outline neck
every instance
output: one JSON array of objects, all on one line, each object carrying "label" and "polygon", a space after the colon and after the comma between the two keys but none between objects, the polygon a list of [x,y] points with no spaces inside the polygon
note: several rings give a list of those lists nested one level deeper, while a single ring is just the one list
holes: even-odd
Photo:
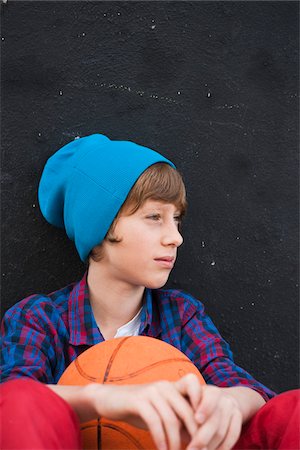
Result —
[{"label": "neck", "polygon": [[108,329],[116,329],[128,322],[138,313],[142,305],[142,301],[145,287],[139,286],[133,286],[120,280],[114,280],[111,276],[100,262],[91,262],[88,269],[87,280],[90,301],[94,316],[97,323],[101,330]]}]

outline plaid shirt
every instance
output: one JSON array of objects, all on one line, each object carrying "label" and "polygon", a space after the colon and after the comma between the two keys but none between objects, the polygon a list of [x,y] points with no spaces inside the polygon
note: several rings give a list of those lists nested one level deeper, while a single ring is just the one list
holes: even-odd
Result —
[{"label": "plaid shirt", "polygon": [[[69,285],[48,295],[33,295],[19,302],[6,312],[2,324],[2,350],[1,375],[2,381],[19,377],[29,377],[50,384],[57,383],[64,370],[77,356],[90,347],[104,340],[97,326],[89,300],[86,272],[81,281]],[[209,317],[205,314],[203,304],[188,294],[178,290],[168,290],[164,289],[154,290],[146,289],[142,311],[139,334],[160,339],[176,347],[188,356],[198,368],[207,383],[222,387],[241,386],[252,388],[261,394],[266,401],[275,394],[257,381],[249,374],[234,363],[231,351],[226,341],[221,336]]]}]

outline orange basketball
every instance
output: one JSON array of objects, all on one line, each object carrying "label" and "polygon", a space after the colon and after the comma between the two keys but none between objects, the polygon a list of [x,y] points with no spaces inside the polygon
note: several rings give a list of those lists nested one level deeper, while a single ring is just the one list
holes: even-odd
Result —
[{"label": "orange basketball", "polygon": [[[84,352],[68,366],[57,384],[64,385],[85,385],[89,383],[116,384],[140,384],[163,380],[175,381],[189,373],[197,374],[201,384],[205,384],[203,377],[193,363],[180,351],[174,347],[160,340],[143,336],[132,336],[110,339],[94,346]],[[132,426],[126,423],[108,420],[104,418],[82,424],[81,428],[84,449],[124,450],[143,449],[156,449],[155,445],[149,432]]]}]

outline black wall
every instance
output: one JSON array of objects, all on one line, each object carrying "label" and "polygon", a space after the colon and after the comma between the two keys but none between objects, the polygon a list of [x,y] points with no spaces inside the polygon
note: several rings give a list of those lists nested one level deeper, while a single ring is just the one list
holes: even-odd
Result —
[{"label": "black wall", "polygon": [[204,301],[207,310],[225,338],[230,342],[237,362],[270,387],[278,391],[298,387],[299,346],[298,325],[298,183],[297,168],[298,146],[298,2],[281,1],[253,2],[158,2],[8,1],[1,5],[2,31],[2,313],[17,301],[32,293],[53,291],[80,277],[84,269],[71,243],[60,230],[51,227],[42,218],[37,201],[37,188],[40,175],[47,158],[60,147],[76,137],[98,132],[115,139],[128,139],[156,149],[173,160],[184,175],[188,191],[189,213],[184,224],[185,242],[179,253],[179,260],[167,286],[185,289]]}]

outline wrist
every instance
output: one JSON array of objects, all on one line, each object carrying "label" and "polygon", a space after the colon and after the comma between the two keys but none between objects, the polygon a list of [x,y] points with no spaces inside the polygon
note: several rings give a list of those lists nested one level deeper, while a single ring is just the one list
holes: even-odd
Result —
[{"label": "wrist", "polygon": [[92,383],[87,385],[81,386],[57,385],[48,385],[49,388],[62,398],[70,405],[77,415],[80,421],[80,422],[84,422],[95,419],[101,415],[102,415],[102,411],[101,407],[104,403],[103,398],[103,394],[105,390],[105,386],[100,384]]},{"label": "wrist", "polygon": [[104,396],[105,386],[96,383],[92,383],[87,385],[82,388],[80,403],[81,403],[81,421],[87,421],[95,419],[103,415],[102,409],[101,407],[104,403]]},{"label": "wrist", "polygon": [[237,407],[240,411],[242,415],[243,424],[250,419],[265,403],[264,399],[262,397],[259,393],[252,389],[247,387],[240,386],[233,387],[221,388],[225,394],[231,396],[232,399],[235,400]]}]

